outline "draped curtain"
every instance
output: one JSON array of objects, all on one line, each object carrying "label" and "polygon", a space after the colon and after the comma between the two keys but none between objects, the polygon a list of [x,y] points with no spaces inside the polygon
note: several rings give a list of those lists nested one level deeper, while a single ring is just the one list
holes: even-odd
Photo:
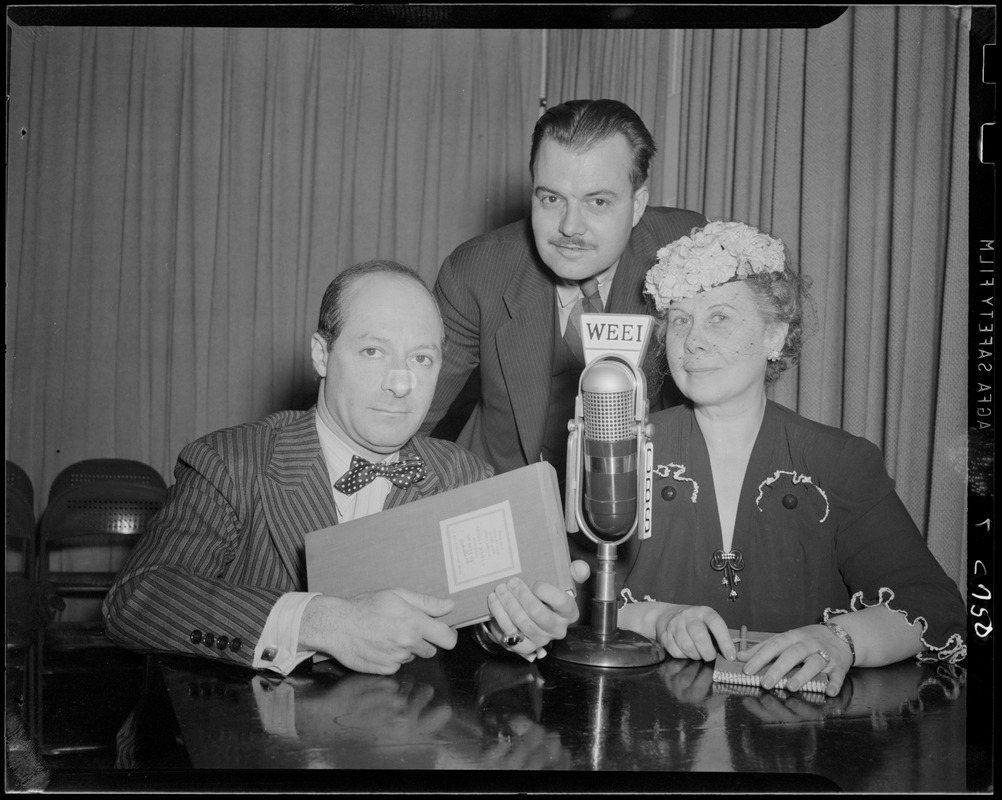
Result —
[{"label": "draped curtain", "polygon": [[131,457],[155,465],[168,479],[181,446],[206,432],[289,407],[309,407],[316,392],[307,347],[324,289],[337,272],[353,263],[382,256],[412,265],[431,283],[444,256],[466,238],[521,217],[529,198],[528,135],[538,115],[540,31],[464,30],[53,28],[13,31],[10,59],[6,436],[6,455],[26,469],[36,487],[39,513],[56,472],[80,458]]},{"label": "draped curtain", "polygon": [[679,158],[681,204],[710,216],[749,222],[782,237],[803,274],[812,277],[817,329],[805,339],[803,364],[777,384],[774,398],[808,417],[866,437],[881,446],[900,495],[939,560],[964,590],[966,566],[965,536],[967,367],[968,43],[970,9],[935,7],[852,7],[835,22],[814,30],[694,30],[684,32],[683,108]]},{"label": "draped curtain", "polygon": [[775,398],[812,418],[867,436],[882,447],[899,490],[938,558],[959,581],[965,563],[963,535],[966,345],[958,320],[966,319],[966,10],[913,7],[854,9],[819,30],[549,30],[544,72],[541,30],[63,28],[13,29],[9,48],[6,453],[32,476],[40,513],[55,473],[76,460],[98,457],[138,458],[169,476],[182,445],[211,430],[314,402],[315,387],[307,349],[322,291],[337,272],[358,261],[385,256],[414,266],[431,283],[444,256],[465,239],[520,217],[528,210],[528,138],[544,97],[549,106],[576,97],[611,97],[629,103],[649,125],[660,149],[651,179],[651,202],[752,222],[784,238],[804,272],[813,276],[820,325],[806,343],[804,365],[780,382]]},{"label": "draped curtain", "polygon": [[[543,32],[535,30],[75,28],[11,29],[8,170],[8,278],[5,440],[6,456],[26,469],[36,488],[36,513],[42,513],[54,475],[76,460],[99,457],[132,458],[154,465],[170,483],[174,460],[184,444],[205,433],[280,409],[312,405],[316,389],[307,349],[323,290],[337,272],[355,262],[383,256],[410,264],[432,283],[443,258],[462,241],[525,215],[530,195],[528,160],[530,132],[540,112]],[[668,47],[679,35],[660,31],[555,32],[549,57],[550,103],[578,96],[612,96],[633,104],[659,137],[677,138],[677,115],[666,114],[661,84]],[[125,551],[79,548],[69,557],[75,569],[116,569]],[[84,618],[98,609],[80,604],[63,617]]]},{"label": "draped curtain", "polygon": [[547,32],[547,53],[546,94],[549,107],[569,100],[608,98],[618,100],[630,106],[647,125],[658,147],[658,154],[651,167],[650,184],[650,204],[676,206],[678,194],[678,159],[680,112],[682,103],[680,58],[682,46],[682,30],[553,30]]}]

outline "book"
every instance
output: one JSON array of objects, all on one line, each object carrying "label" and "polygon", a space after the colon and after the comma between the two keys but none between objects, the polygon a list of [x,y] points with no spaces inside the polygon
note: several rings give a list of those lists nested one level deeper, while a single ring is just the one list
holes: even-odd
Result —
[{"label": "book", "polygon": [[[761,688],[761,680],[768,668],[764,667],[758,673],[747,675],[743,671],[746,662],[728,659],[720,653],[715,661],[712,679],[714,683],[719,683],[754,688]],[[770,638],[776,634],[763,632],[749,632],[743,627],[740,631],[733,630],[729,631],[737,649],[744,650]],[[807,681],[797,692],[824,693],[827,687],[827,677],[819,676]],[[772,690],[785,690],[788,680],[800,669],[799,664],[776,683]]]},{"label": "book", "polygon": [[542,579],[574,595],[574,583],[570,573],[570,557],[556,473],[550,464],[541,462],[388,510],[306,534],[305,547],[309,590],[344,598],[379,589],[403,588],[456,601],[455,609],[439,619],[456,628],[490,619],[487,597],[498,584],[517,576],[529,583]]}]

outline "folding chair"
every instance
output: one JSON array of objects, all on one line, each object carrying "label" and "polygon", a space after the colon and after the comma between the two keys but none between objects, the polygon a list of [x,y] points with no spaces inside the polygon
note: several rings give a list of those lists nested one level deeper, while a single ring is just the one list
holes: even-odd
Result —
[{"label": "folding chair", "polygon": [[[115,733],[140,693],[144,656],[117,647],[105,637],[98,604],[112,585],[124,559],[164,503],[166,489],[140,481],[97,480],[83,481],[55,493],[42,517],[39,538],[39,580],[51,583],[64,600],[89,597],[97,600],[96,613],[82,619],[57,619],[40,632],[37,654],[38,745],[44,756],[63,756],[106,750],[113,759]],[[117,544],[119,549],[117,562],[110,549]],[[63,560],[57,570],[54,558]]]},{"label": "folding chair", "polygon": [[128,483],[151,486],[165,491],[166,487],[163,477],[151,466],[137,460],[109,458],[81,460],[66,467],[55,478],[50,488],[48,499],[49,503],[65,490],[85,484],[97,482]]},{"label": "folding chair", "polygon": [[5,619],[6,623],[5,660],[5,688],[8,707],[17,711],[30,735],[34,731],[36,706],[32,701],[33,692],[35,647],[38,629],[52,618],[55,608],[49,606],[46,594],[37,580],[35,551],[36,523],[33,506],[33,489],[30,481],[22,469],[11,461],[6,462],[5,521]]},{"label": "folding chair", "polygon": [[18,492],[27,502],[29,507],[33,509],[34,505],[34,491],[32,482],[26,472],[17,464],[9,460],[6,460],[6,494],[9,495],[13,492]]}]

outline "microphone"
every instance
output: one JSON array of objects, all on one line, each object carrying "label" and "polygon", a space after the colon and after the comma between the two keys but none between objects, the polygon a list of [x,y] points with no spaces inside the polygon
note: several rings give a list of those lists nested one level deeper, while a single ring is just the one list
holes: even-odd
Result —
[{"label": "microphone", "polygon": [[617,351],[614,344],[620,340],[620,327],[643,328],[651,322],[649,316],[619,315],[611,322],[590,324],[589,320],[606,315],[582,315],[583,339],[587,349],[588,337],[594,341],[604,334],[606,347],[585,366],[580,378],[574,418],[569,423],[565,513],[565,523],[569,532],[581,531],[599,547],[590,630],[583,626],[570,629],[566,638],[554,643],[551,652],[557,659],[596,666],[645,666],[660,663],[667,655],[661,645],[635,633],[618,629],[615,577],[616,547],[639,530],[641,540],[651,536],[653,465],[652,428],[647,421],[648,405],[645,376],[640,368],[646,348],[646,329],[640,346]]},{"label": "microphone", "polygon": [[635,408],[637,404],[638,386],[636,378],[625,364],[613,358],[606,358],[593,363],[582,376],[580,387],[583,408],[584,474],[585,478],[584,509],[586,518],[591,521],[593,534],[606,541],[614,540],[635,526],[637,517],[637,473],[638,451],[635,435]]}]

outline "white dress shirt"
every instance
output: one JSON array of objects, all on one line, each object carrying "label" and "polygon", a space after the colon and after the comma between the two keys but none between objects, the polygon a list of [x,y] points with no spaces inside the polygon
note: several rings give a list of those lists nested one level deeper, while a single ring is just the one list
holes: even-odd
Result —
[{"label": "white dress shirt", "polygon": [[[332,486],[349,468],[352,456],[356,454],[335,422],[331,419],[323,400],[322,386],[317,404],[316,427],[331,483],[331,489],[337,512],[338,522],[346,522],[381,511],[392,486],[388,478],[378,477],[353,495],[345,495]],[[314,592],[289,592],[280,597],[270,612],[255,650],[253,666],[260,669],[268,669],[286,675],[303,661],[315,655],[314,651],[297,650],[302,616],[308,602],[320,593]],[[399,462],[399,451],[384,458],[385,463]]]}]

